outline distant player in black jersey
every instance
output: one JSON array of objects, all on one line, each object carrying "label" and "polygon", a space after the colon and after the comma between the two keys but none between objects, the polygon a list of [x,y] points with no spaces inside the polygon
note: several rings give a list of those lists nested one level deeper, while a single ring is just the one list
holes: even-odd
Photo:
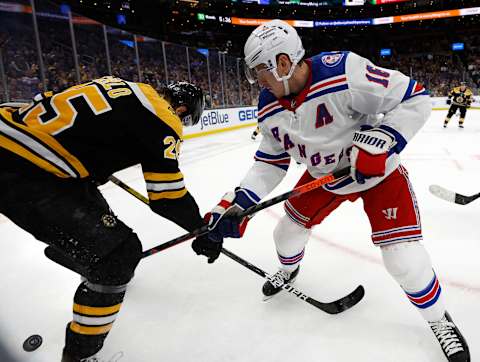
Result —
[{"label": "distant player in black jersey", "polygon": [[462,82],[460,86],[453,88],[449,93],[448,97],[447,102],[450,106],[446,119],[444,121],[444,128],[446,128],[451,118],[456,112],[458,110],[460,111],[459,128],[465,128],[463,126],[467,110],[470,106],[473,100],[473,94],[471,90],[467,87],[465,82]]},{"label": "distant player in black jersey", "polygon": [[[87,280],[80,284],[74,296],[73,319],[67,326],[62,362],[77,362],[96,354],[102,347],[123,301],[126,288],[142,255],[142,245],[136,234],[113,214],[98,188],[113,172],[141,163],[152,210],[189,231],[204,225],[197,204],[186,188],[177,160],[182,137],[182,127],[198,123],[204,105],[203,90],[189,83],[178,82],[168,86],[159,94],[149,85],[129,82],[110,76],[72,87],[56,94],[48,93],[37,95],[32,103],[21,106],[0,106],[0,212],[39,240],[49,244],[44,253],[52,260],[84,276]],[[221,246],[221,239],[218,244],[210,243],[206,234],[195,241],[204,254]]]}]

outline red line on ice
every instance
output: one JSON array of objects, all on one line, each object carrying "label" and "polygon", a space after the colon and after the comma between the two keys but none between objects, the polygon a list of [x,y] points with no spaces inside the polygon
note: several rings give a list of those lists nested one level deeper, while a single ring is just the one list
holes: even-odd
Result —
[{"label": "red line on ice", "polygon": [[[322,243],[343,253],[347,254],[351,256],[369,263],[379,265],[383,267],[383,262],[378,258],[367,255],[348,247],[329,240],[312,233],[310,237]],[[476,294],[480,294],[480,286],[469,285],[465,283],[452,280],[442,277],[444,278],[439,278],[441,283],[461,290]],[[267,208],[266,211],[269,215],[278,220],[280,217],[277,213]]]}]

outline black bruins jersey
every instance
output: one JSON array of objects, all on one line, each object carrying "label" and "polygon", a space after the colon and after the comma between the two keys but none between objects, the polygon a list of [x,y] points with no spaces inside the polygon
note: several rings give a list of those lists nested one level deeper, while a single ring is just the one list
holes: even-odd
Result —
[{"label": "black bruins jersey", "polygon": [[[33,102],[20,108],[0,107],[0,161],[3,167],[30,176],[46,172],[62,179],[78,179],[89,178],[102,183],[114,172],[136,164],[141,164],[152,209],[189,230],[203,224],[196,204],[186,189],[177,161],[182,138],[182,123],[169,103],[147,84],[129,82],[116,77],[108,76],[69,88],[56,94],[46,93],[36,96]],[[172,210],[173,202],[176,216],[170,217],[164,213]],[[193,208],[194,216],[186,210]],[[177,220],[187,216],[190,220]]]},{"label": "black bruins jersey", "polygon": [[453,104],[465,107],[470,106],[470,105],[472,101],[472,95],[473,97],[472,91],[468,88],[466,88],[466,90],[462,92],[460,88],[461,87],[454,87],[450,92],[448,96],[448,98],[452,100],[452,104]]}]

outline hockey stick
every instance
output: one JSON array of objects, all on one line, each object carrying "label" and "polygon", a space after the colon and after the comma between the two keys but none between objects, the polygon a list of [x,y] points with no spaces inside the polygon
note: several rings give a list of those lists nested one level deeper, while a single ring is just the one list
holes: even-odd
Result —
[{"label": "hockey stick", "polygon": [[[329,314],[337,314],[347,310],[354,306],[361,301],[365,294],[365,290],[361,284],[353,291],[349,294],[337,300],[330,302],[321,302],[306,295],[302,292],[289,284],[283,283],[280,287],[289,293]],[[235,254],[224,248],[222,248],[221,252],[240,264],[271,282],[274,282],[272,276],[268,274],[263,270],[241,258]]]},{"label": "hockey stick", "polygon": [[[329,314],[337,314],[347,310],[359,303],[364,298],[365,291],[362,285],[360,285],[353,291],[347,295],[337,300],[330,302],[321,302],[306,295],[302,292],[289,284],[283,283],[280,287],[297,298],[304,301]],[[271,282],[273,282],[272,276],[256,266],[241,258],[235,254],[224,248],[222,248],[221,252],[228,257]],[[130,187],[114,176],[111,176],[110,180],[144,203],[148,204],[148,199]],[[144,252],[144,257],[151,255]],[[180,242],[176,242],[176,244],[170,245],[168,247],[178,244]],[[172,242],[168,242],[162,245],[170,244]],[[267,206],[260,208],[262,209],[267,207]],[[173,242],[179,238],[172,240]]]},{"label": "hockey stick", "polygon": [[[350,168],[347,167],[309,182],[294,189],[253,206],[237,215],[240,218],[250,215],[281,202],[289,198],[298,196],[302,194],[334,181],[341,177],[346,176],[350,173]],[[209,230],[206,225],[191,232],[149,249],[143,252],[143,257],[147,257],[183,242],[205,233]],[[142,195],[112,175],[108,179],[134,196],[145,204],[149,204],[149,199]]]},{"label": "hockey stick", "polygon": [[129,186],[119,179],[113,175],[112,175],[107,179],[113,183],[126,191],[144,203],[148,205],[149,203],[149,199],[134,189]]},{"label": "hockey stick", "polygon": [[460,194],[454,192],[437,185],[431,185],[428,190],[434,195],[446,201],[454,203],[461,205],[465,205],[479,198],[480,198],[480,193],[475,194],[470,196],[467,196]]}]

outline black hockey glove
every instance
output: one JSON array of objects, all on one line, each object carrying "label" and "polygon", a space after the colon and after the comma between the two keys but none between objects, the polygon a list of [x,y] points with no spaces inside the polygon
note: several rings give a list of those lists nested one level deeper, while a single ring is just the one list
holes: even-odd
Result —
[{"label": "black hockey glove", "polygon": [[207,233],[197,237],[192,243],[192,248],[197,255],[203,255],[207,257],[209,264],[214,262],[218,257],[221,251],[223,243],[223,237],[217,234],[213,235],[212,233]]},{"label": "black hockey glove", "polygon": [[449,99],[447,99],[446,104],[449,105],[451,104],[451,100]]}]

